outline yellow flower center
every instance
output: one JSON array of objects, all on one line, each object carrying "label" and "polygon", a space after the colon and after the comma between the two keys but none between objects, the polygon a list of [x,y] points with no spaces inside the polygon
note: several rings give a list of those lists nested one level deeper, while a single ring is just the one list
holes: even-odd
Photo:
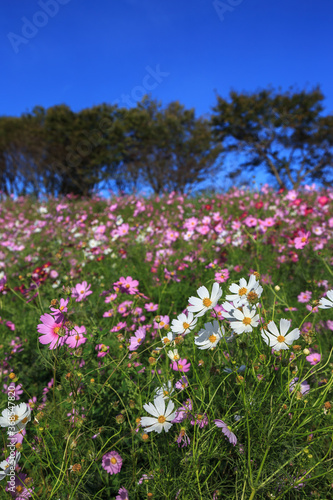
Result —
[{"label": "yellow flower center", "polygon": [[60,329],[60,327],[55,327],[54,329],[54,333],[57,334],[58,334],[58,333]]},{"label": "yellow flower center", "polygon": [[163,343],[166,344],[170,343],[170,341],[166,336],[163,340]]},{"label": "yellow flower center", "polygon": [[167,390],[164,390],[164,394],[166,397],[169,393]]},{"label": "yellow flower center", "polygon": [[178,365],[178,369],[181,370],[183,369],[183,365],[179,364]]},{"label": "yellow flower center", "polygon": [[17,485],[19,486],[15,486],[17,487],[15,488],[18,493],[21,493],[23,491],[23,487],[21,485]]},{"label": "yellow flower center", "polygon": [[183,326],[184,330],[188,329],[190,326],[187,322],[183,322]]},{"label": "yellow flower center", "polygon": [[165,324],[162,320],[159,325],[160,325],[162,328]]},{"label": "yellow flower center", "polygon": [[174,360],[176,360],[176,361],[180,359],[180,356],[177,354],[174,355]]},{"label": "yellow flower center", "polygon": [[214,343],[216,341],[217,337],[214,335],[210,335],[209,337],[209,341],[212,343]]},{"label": "yellow flower center", "polygon": [[127,283],[125,286],[127,289],[130,288],[130,284]]},{"label": "yellow flower center", "polygon": [[306,237],[302,237],[301,240],[301,242],[306,242],[307,240],[307,238]]},{"label": "yellow flower center", "polygon": [[59,310],[60,308],[61,312],[65,307],[66,306],[60,306]]},{"label": "yellow flower center", "polygon": [[206,307],[210,307],[212,303],[212,301],[208,298],[204,298],[203,301],[203,305]]},{"label": "yellow flower center", "polygon": [[281,343],[285,341],[285,337],[281,335],[280,334],[277,338],[278,342]]},{"label": "yellow flower center", "polygon": [[117,462],[117,461],[115,457],[113,457],[111,458],[111,462],[114,466]]},{"label": "yellow flower center", "polygon": [[247,288],[243,287],[241,288],[240,288],[238,293],[240,297],[241,296],[242,296],[246,294],[247,292]]},{"label": "yellow flower center", "polygon": [[252,318],[250,317],[244,317],[243,321],[242,319],[243,324],[248,325],[251,323]]},{"label": "yellow flower center", "polygon": [[22,421],[23,425],[24,424],[28,421],[28,419],[26,416]]},{"label": "yellow flower center", "polygon": [[80,294],[84,294],[84,290],[82,290],[81,289]]},{"label": "yellow flower center", "polygon": [[79,340],[80,338],[79,334],[78,336],[77,334],[75,337],[76,340]]},{"label": "yellow flower center", "polygon": [[166,421],[166,418],[162,415],[158,417],[158,421],[161,425],[162,424]]}]

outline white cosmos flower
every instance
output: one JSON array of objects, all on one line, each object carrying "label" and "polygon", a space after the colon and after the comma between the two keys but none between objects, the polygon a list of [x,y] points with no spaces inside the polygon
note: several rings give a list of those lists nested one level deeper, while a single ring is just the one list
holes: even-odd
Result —
[{"label": "white cosmos flower", "polygon": [[197,313],[196,316],[198,317],[202,316],[209,310],[215,307],[218,301],[222,295],[222,291],[218,283],[215,282],[213,285],[211,295],[209,293],[205,286],[201,286],[197,291],[199,298],[192,296],[189,298],[189,302],[191,305],[187,307],[188,312]]},{"label": "white cosmos flower", "polygon": [[213,323],[206,323],[204,329],[200,330],[198,334],[199,336],[195,338],[195,343],[199,349],[211,349],[215,347],[223,336],[225,335],[225,331],[223,326],[220,326],[217,320],[214,320]]},{"label": "white cosmos flower", "polygon": [[168,381],[168,383],[163,385],[163,386],[156,389],[155,392],[156,396],[161,396],[165,399],[169,398],[172,393],[174,392],[174,388],[172,386],[172,381]]},{"label": "white cosmos flower", "polygon": [[164,346],[168,346],[173,342],[174,338],[173,332],[171,331],[169,331],[166,335],[162,337],[162,342]]},{"label": "white cosmos flower", "polygon": [[252,332],[253,328],[254,327],[258,326],[259,322],[259,314],[256,314],[256,309],[245,305],[240,309],[242,310],[237,309],[233,309],[229,314],[230,318],[229,317],[230,326],[235,333],[239,335],[245,332]]},{"label": "white cosmos flower", "polygon": [[328,293],[326,294],[328,298],[322,297],[319,302],[318,308],[324,308],[322,309],[332,308],[333,306],[333,289],[326,292]]},{"label": "white cosmos flower", "polygon": [[9,431],[16,433],[21,430],[26,426],[27,422],[31,420],[31,410],[30,406],[25,403],[20,404],[8,409],[4,409],[2,412],[2,416],[0,416],[0,423],[1,427],[10,427]]},{"label": "white cosmos flower", "polygon": [[233,293],[226,296],[226,299],[233,302],[236,307],[249,304],[257,300],[261,296],[263,289],[259,283],[256,279],[256,275],[252,274],[249,279],[248,284],[245,278],[241,278],[238,285],[234,282],[228,289]]},{"label": "white cosmos flower", "polygon": [[173,351],[168,351],[167,355],[168,355],[169,358],[173,361],[177,361],[181,358],[180,357],[178,353],[178,349],[174,349]]},{"label": "white cosmos flower", "polygon": [[145,432],[149,432],[154,431],[161,433],[163,429],[168,432],[172,425],[171,421],[175,418],[176,412],[173,412],[174,407],[174,403],[170,400],[168,404],[167,408],[165,408],[165,402],[164,397],[160,396],[154,399],[154,404],[150,403],[143,405],[143,408],[150,414],[154,417],[141,417],[141,423],[142,427],[145,427]]},{"label": "white cosmos flower", "polygon": [[15,457],[11,458],[9,457],[5,460],[1,462],[0,463],[0,480],[1,480],[7,476],[5,475],[12,474],[15,472],[16,465],[18,464],[21,454],[18,452],[16,452]]},{"label": "white cosmos flower", "polygon": [[187,314],[182,313],[177,316],[177,319],[173,319],[171,325],[171,330],[176,334],[186,334],[188,333],[195,328],[197,322],[197,318],[194,318],[193,312],[189,312],[187,316],[185,315]]},{"label": "white cosmos flower", "polygon": [[291,321],[286,319],[280,319],[280,333],[274,321],[270,321],[267,326],[268,330],[262,329],[262,337],[265,342],[276,351],[283,349],[288,349],[294,340],[298,339],[300,335],[300,329],[296,328],[287,334],[291,324]]}]

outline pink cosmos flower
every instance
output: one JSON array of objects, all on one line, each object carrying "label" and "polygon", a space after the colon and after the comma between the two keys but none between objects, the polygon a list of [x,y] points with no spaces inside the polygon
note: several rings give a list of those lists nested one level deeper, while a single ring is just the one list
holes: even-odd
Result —
[{"label": "pink cosmos flower", "polygon": [[134,334],[134,336],[130,337],[130,344],[129,349],[130,351],[134,351],[144,342],[146,334],[145,330],[143,327],[139,327]]},{"label": "pink cosmos flower", "polygon": [[329,201],[329,200],[330,199],[325,196],[321,196],[319,197],[318,197],[317,201],[322,207],[326,205]]},{"label": "pink cosmos flower", "polygon": [[179,407],[174,418],[171,423],[180,423],[187,418],[193,418],[191,412],[193,408],[192,400],[188,398],[184,404],[183,402],[183,406]]},{"label": "pink cosmos flower", "polygon": [[210,227],[207,225],[200,225],[202,226],[197,226],[196,229],[199,234],[205,235],[210,231]]},{"label": "pink cosmos flower", "polygon": [[126,488],[122,487],[121,487],[118,492],[118,495],[117,495],[115,500],[129,500],[129,494]]},{"label": "pink cosmos flower", "polygon": [[231,428],[227,426],[228,425],[221,420],[217,419],[214,420],[216,426],[222,428],[222,431],[228,439],[230,443],[234,445],[235,446],[237,442],[237,439],[235,435],[231,432]]},{"label": "pink cosmos flower", "polygon": [[7,392],[10,396],[14,396],[15,398],[15,400],[20,400],[20,395],[24,393],[23,392],[21,384],[16,385],[12,383],[10,383],[8,387],[7,384],[4,384],[3,388],[4,388],[2,392]]},{"label": "pink cosmos flower", "polygon": [[[63,326],[64,315],[60,314],[55,318],[50,314],[45,314],[40,317],[40,320],[43,322],[37,326],[37,331],[43,335],[39,337],[39,342],[45,345],[50,344],[48,349],[55,349],[55,348],[63,345],[67,336],[68,332],[67,328]],[[65,333],[62,335],[58,334],[63,330]]]},{"label": "pink cosmos flower", "polygon": [[122,465],[122,459],[120,455],[115,451],[112,451],[105,454],[102,459],[102,467],[110,474],[115,474],[120,472]]},{"label": "pink cosmos flower", "polygon": [[303,249],[306,244],[308,243],[308,239],[311,233],[308,230],[305,234],[303,231],[299,231],[299,236],[294,239],[295,249]]},{"label": "pink cosmos flower", "polygon": [[99,351],[97,355],[97,357],[104,357],[108,354],[109,350],[109,346],[105,346],[104,344],[97,344],[95,348],[95,350],[97,350]]},{"label": "pink cosmos flower", "polygon": [[179,447],[181,443],[183,443],[181,447],[188,446],[190,443],[190,439],[186,433],[186,429],[183,427],[182,427],[178,437],[176,441],[177,441]]},{"label": "pink cosmos flower", "polygon": [[302,303],[306,303],[310,301],[312,296],[312,292],[310,291],[304,291],[306,292],[301,292],[299,296],[298,294],[298,302]]},{"label": "pink cosmos flower", "polygon": [[175,387],[180,390],[184,390],[189,384],[187,377],[185,375],[183,376],[182,376],[180,380],[175,383]]},{"label": "pink cosmos flower", "polygon": [[118,324],[111,328],[110,332],[117,332],[126,327],[127,326],[126,322],[118,322]]},{"label": "pink cosmos flower", "polygon": [[257,219],[255,217],[249,216],[244,219],[244,221],[245,225],[249,227],[255,227],[257,224]]},{"label": "pink cosmos flower", "polygon": [[114,313],[112,309],[103,313],[103,317],[112,317]]},{"label": "pink cosmos flower", "polygon": [[15,331],[15,324],[13,322],[9,321],[8,322],[7,320],[6,325],[10,330]]},{"label": "pink cosmos flower", "polygon": [[186,361],[188,360],[185,358],[183,359],[179,359],[178,361],[174,361],[173,364],[170,364],[170,368],[171,366],[174,371],[180,371],[185,373],[189,371],[190,369],[191,363]]},{"label": "pink cosmos flower", "polygon": [[219,283],[222,283],[228,280],[229,278],[229,270],[227,269],[223,269],[220,271],[215,273],[215,281]]},{"label": "pink cosmos flower", "polygon": [[191,416],[191,425],[198,425],[200,429],[209,424],[208,417],[206,413],[198,413],[194,416],[195,417]]},{"label": "pink cosmos flower", "polygon": [[133,280],[131,276],[126,277],[126,278],[122,277],[116,282],[114,283],[114,287],[115,291],[119,291],[116,289],[118,288],[120,292],[125,293],[132,295],[134,295],[138,292],[138,288],[136,287],[140,284],[137,280]]},{"label": "pink cosmos flower", "polygon": [[155,321],[154,320],[153,327],[157,329],[159,328],[161,329],[163,328],[167,325],[169,325],[170,319],[168,315],[164,315],[166,316],[159,316],[160,319],[159,322]]},{"label": "pink cosmos flower", "polygon": [[12,483],[8,481],[5,490],[11,494],[11,496],[17,500],[26,500],[32,496],[32,490],[34,490],[34,487],[31,487],[32,479],[28,478],[27,474],[20,472],[13,477],[15,484],[12,485]]},{"label": "pink cosmos flower", "polygon": [[117,294],[115,293],[113,294],[112,294],[106,297],[105,299],[105,303],[109,303],[113,301],[117,298]]},{"label": "pink cosmos flower", "polygon": [[76,302],[79,302],[83,300],[89,295],[93,293],[94,292],[90,291],[91,284],[88,285],[86,281],[83,281],[82,284],[78,284],[71,290],[72,292],[72,297],[76,299]]},{"label": "pink cosmos flower", "polygon": [[321,354],[317,353],[313,353],[307,356],[306,355],[306,359],[311,365],[315,365],[318,364],[321,360]]},{"label": "pink cosmos flower", "polygon": [[120,236],[124,236],[128,234],[129,230],[129,224],[127,223],[122,223],[117,229],[117,234]]},{"label": "pink cosmos flower", "polygon": [[59,308],[50,307],[50,309],[52,312],[51,314],[56,316],[63,313],[68,311],[67,307],[69,300],[69,298],[65,299],[61,298],[60,301]]},{"label": "pink cosmos flower", "polygon": [[72,348],[76,348],[81,345],[85,343],[88,339],[83,335],[86,334],[86,330],[85,326],[75,326],[73,330],[71,330],[70,334],[67,339],[66,342],[67,345]]},{"label": "pink cosmos flower", "polygon": [[151,302],[144,305],[144,306],[147,311],[152,311],[152,312],[157,310],[159,306],[158,304],[153,304],[153,302]]}]

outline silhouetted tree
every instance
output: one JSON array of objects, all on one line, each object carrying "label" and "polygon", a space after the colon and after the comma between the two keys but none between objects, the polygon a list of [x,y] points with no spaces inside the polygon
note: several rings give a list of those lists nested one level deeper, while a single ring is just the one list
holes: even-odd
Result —
[{"label": "silhouetted tree", "polygon": [[263,90],[257,93],[250,94],[230,92],[230,101],[217,96],[217,104],[213,109],[212,128],[216,141],[223,143],[226,152],[236,152],[247,155],[247,160],[240,164],[238,172],[263,168],[274,176],[279,186],[297,188],[304,180],[313,181],[319,180],[325,184],[329,185],[333,176],[333,138],[332,131],[333,119],[332,115],[322,116],[323,109],[322,102],[324,97],[318,87],[309,92],[304,91],[298,92],[290,90],[284,93],[278,93],[272,90]]}]

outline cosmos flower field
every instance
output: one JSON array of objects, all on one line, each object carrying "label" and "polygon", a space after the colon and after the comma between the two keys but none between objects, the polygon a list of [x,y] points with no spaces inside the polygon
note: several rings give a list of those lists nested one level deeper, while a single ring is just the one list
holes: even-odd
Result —
[{"label": "cosmos flower field", "polygon": [[0,498],[31,499],[240,499],[271,499],[333,498],[332,346],[333,324],[333,189],[319,189],[308,185],[296,191],[275,191],[267,185],[257,191],[233,189],[227,193],[192,197],[171,193],[160,197],[116,196],[109,198],[78,199],[73,196],[37,201],[24,196],[14,199],[3,195],[0,204],[0,322],[1,376],[0,419],[2,446],[0,464]]}]

